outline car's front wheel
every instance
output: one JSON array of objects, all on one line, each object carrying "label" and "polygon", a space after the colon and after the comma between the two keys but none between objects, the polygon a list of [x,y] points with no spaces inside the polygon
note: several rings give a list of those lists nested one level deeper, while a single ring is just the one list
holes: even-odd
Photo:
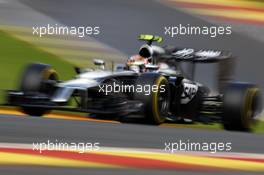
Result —
[{"label": "car's front wheel", "polygon": [[[58,80],[58,76],[55,70],[49,65],[37,63],[34,63],[27,66],[22,76],[22,79],[20,85],[20,90],[26,94],[37,93],[42,93],[48,95],[52,95],[54,91],[53,86]],[[42,108],[38,108],[25,106],[21,106],[23,112],[28,115],[35,116],[41,116],[49,112],[49,110]]]}]

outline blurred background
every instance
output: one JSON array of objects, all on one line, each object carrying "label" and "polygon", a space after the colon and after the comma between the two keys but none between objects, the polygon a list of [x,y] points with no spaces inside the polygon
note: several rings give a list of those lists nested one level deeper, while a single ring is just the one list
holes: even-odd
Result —
[{"label": "blurred background", "polygon": [[[68,79],[74,76],[73,66],[90,67],[94,58],[104,59],[107,63],[112,61],[116,63],[125,62],[130,55],[137,54],[139,47],[143,44],[137,41],[137,36],[142,33],[158,35],[164,38],[163,45],[173,45],[184,48],[226,50],[232,52],[235,57],[234,80],[251,82],[257,84],[264,92],[264,68],[264,0],[205,0],[201,1],[189,0],[74,0],[0,0],[0,90],[15,89],[19,81],[21,72],[26,64],[32,62],[43,62],[52,65],[57,70],[62,80]],[[160,145],[159,141],[167,134],[173,139],[176,131],[168,130],[160,130],[155,134],[152,128],[147,128],[144,134],[140,133],[135,134],[133,129],[127,130],[120,128],[116,130],[111,126],[96,126],[105,132],[96,132],[94,138],[100,138],[110,145],[116,146],[130,138],[137,138],[134,140],[144,144],[136,143],[130,145],[134,147],[140,147],[145,144]],[[236,147],[235,151],[258,152],[263,153],[262,147],[263,135],[231,134],[224,132],[220,134],[216,132],[211,135],[208,131],[200,133],[195,130],[178,131],[178,137],[182,136],[195,138],[204,137],[210,140],[219,139],[234,140]],[[51,35],[40,37],[33,34],[32,27],[41,26],[48,26],[46,24],[62,26],[100,26],[100,34],[81,38],[67,35]],[[215,38],[204,35],[178,35],[172,38],[164,33],[164,26],[178,26],[178,24],[204,27],[219,26],[232,26],[232,35],[222,35]],[[217,65],[198,65],[195,79],[216,90]],[[79,139],[88,138],[85,134],[87,128],[83,126],[80,130],[75,130],[76,126],[69,123],[61,126],[61,131],[56,136],[70,137],[74,140],[77,134]],[[3,136],[1,142],[17,141],[28,142],[37,137],[46,135],[48,128],[42,128],[40,134],[25,137],[17,133],[23,133],[21,128],[9,133],[11,138]],[[4,95],[1,91],[0,102],[4,103]],[[23,123],[28,127],[37,125],[31,123],[27,125]],[[258,129],[263,132],[264,124]],[[46,125],[52,127],[55,125],[50,123]],[[58,131],[54,128],[49,131]],[[30,130],[25,134],[31,134]],[[151,137],[157,134],[156,138]],[[263,120],[262,115],[259,120]],[[138,127],[138,131],[143,128]]]},{"label": "blurred background", "polygon": [[[23,67],[22,62],[38,61],[51,63],[47,60],[51,56],[53,61],[57,60],[64,61],[64,64],[55,63],[51,62],[55,68],[72,64],[84,67],[91,66],[91,59],[98,58],[119,62],[124,62],[129,56],[138,52],[138,49],[142,43],[139,43],[136,38],[140,33],[155,34],[164,37],[164,45],[174,45],[178,47],[189,47],[197,49],[206,49],[227,50],[232,52],[236,58],[235,76],[235,80],[248,81],[258,84],[263,89],[264,85],[264,81],[261,76],[263,72],[262,66],[263,64],[263,25],[264,21],[263,14],[264,8],[263,1],[247,0],[206,0],[202,2],[198,2],[193,0],[167,0],[125,1],[113,0],[109,1],[99,0],[79,0],[77,1],[63,0],[54,1],[48,0],[43,1],[39,0],[1,0],[0,7],[1,23],[1,47],[4,52],[1,56],[1,63],[3,72],[9,69],[11,63],[19,61],[14,66]],[[232,26],[232,35],[221,35],[215,38],[204,35],[178,35],[173,38],[165,34],[164,26],[178,26],[178,24],[196,26]],[[46,24],[71,27],[86,26],[100,26],[100,34],[81,38],[75,36],[51,35],[47,35],[40,37],[33,35],[32,27],[41,26],[48,26]],[[197,70],[196,79],[214,88],[216,72],[214,65],[200,65]],[[11,44],[7,45],[5,40],[10,40],[7,38],[12,38],[14,42],[19,42],[24,46],[30,47],[42,54],[49,54],[49,56],[34,55],[30,50],[26,51],[15,44]],[[11,82],[16,82],[12,76],[7,78],[3,73],[1,79],[5,80],[7,87],[13,86]],[[61,70],[59,69],[59,73],[67,78],[70,71],[66,69]],[[16,71],[13,75],[17,77]],[[18,70],[13,66],[14,71]]]}]

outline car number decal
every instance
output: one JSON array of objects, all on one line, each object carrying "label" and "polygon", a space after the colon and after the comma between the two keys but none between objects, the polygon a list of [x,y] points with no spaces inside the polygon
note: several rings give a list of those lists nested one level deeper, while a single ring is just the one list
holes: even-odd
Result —
[{"label": "car number decal", "polygon": [[183,92],[181,96],[181,103],[184,104],[185,104],[192,100],[193,98],[196,94],[198,90],[198,86],[193,84],[185,83],[183,85],[184,87]]}]

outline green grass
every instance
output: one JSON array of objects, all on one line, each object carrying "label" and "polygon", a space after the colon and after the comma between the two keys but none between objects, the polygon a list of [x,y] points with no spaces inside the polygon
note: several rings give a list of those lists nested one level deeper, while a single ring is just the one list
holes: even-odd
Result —
[{"label": "green grass", "polygon": [[25,66],[30,63],[35,62],[40,62],[52,65],[57,71],[59,75],[60,79],[64,80],[73,77],[74,73],[73,66],[72,64],[63,60],[56,56],[43,51],[26,42],[21,41],[15,38],[4,32],[0,31],[0,90],[1,88],[0,101],[2,104],[3,100],[3,90],[12,89],[16,89],[20,80],[23,71]]},{"label": "green grass", "polygon": [[253,131],[256,133],[264,133],[264,121],[261,121],[259,122],[254,126]]}]

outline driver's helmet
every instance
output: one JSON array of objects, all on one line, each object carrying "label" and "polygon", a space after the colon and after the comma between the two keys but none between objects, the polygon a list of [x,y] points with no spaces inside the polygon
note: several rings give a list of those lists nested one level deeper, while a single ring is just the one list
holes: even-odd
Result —
[{"label": "driver's helmet", "polygon": [[141,56],[139,55],[134,55],[130,57],[127,61],[127,63],[126,63],[130,71],[131,70],[138,72],[144,72],[145,66],[147,64],[149,64],[149,59]]},{"label": "driver's helmet", "polygon": [[128,65],[138,64],[136,65],[144,64],[148,64],[149,63],[148,58],[145,58],[139,55],[134,55],[130,57],[127,62],[127,66]]}]

